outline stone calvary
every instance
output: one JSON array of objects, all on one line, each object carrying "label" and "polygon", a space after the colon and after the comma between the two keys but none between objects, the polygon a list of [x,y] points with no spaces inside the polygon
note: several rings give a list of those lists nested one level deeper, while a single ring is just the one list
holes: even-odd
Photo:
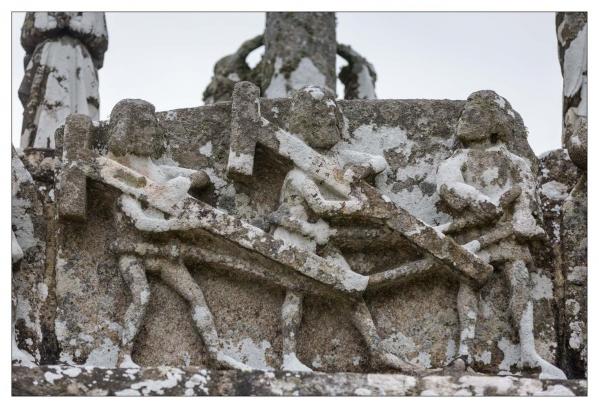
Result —
[{"label": "stone calvary", "polygon": [[[29,58],[20,96],[25,108],[21,148],[12,150],[12,208],[13,394],[26,395],[585,395],[586,383],[586,13],[557,13],[557,33],[564,80],[564,147],[537,157],[529,146],[524,121],[505,98],[489,90],[473,92],[466,100],[376,100],[374,66],[349,46],[336,43],[335,13],[267,13],[265,31],[216,63],[213,76],[204,93],[205,106],[157,112],[151,102],[126,98],[113,107],[108,121],[98,122],[98,74],[108,42],[104,13],[35,13],[27,13],[21,39]],[[338,75],[345,88],[345,99],[336,99],[335,55],[348,61]],[[264,46],[263,59],[252,69],[245,60],[250,52]]]}]

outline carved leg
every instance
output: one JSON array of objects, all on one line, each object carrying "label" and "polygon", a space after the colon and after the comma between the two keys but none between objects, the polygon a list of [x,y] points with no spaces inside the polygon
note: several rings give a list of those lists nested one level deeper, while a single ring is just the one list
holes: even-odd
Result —
[{"label": "carved leg", "polygon": [[282,308],[283,349],[283,362],[281,369],[291,371],[304,371],[308,372],[312,370],[301,362],[296,355],[296,349],[297,335],[301,323],[302,315],[302,305],[303,295],[288,289]]},{"label": "carved leg", "polygon": [[251,370],[251,368],[227,355],[223,352],[212,315],[205,300],[202,290],[192,277],[188,270],[181,262],[168,261],[164,259],[153,258],[146,260],[146,266],[150,269],[159,271],[162,280],[189,302],[192,309],[192,314],[193,320],[205,345],[211,359],[221,366],[228,368],[243,370]]},{"label": "carved leg", "polygon": [[124,255],[119,258],[119,268],[123,278],[127,285],[130,291],[132,300],[125,313],[121,343],[121,351],[119,357],[118,366],[122,368],[139,367],[131,360],[131,354],[135,338],[139,331],[145,314],[150,295],[150,291],[146,276],[146,272],[142,260],[136,256]]},{"label": "carved leg", "polygon": [[532,368],[537,367],[541,367],[541,373],[540,378],[557,379],[566,379],[565,374],[559,369],[540,357],[536,351],[534,339],[534,323],[533,304],[530,297],[529,282],[529,272],[524,261],[518,260],[509,262],[505,266],[505,271],[509,283],[510,291],[510,309],[514,324],[518,328],[519,334],[521,353],[521,364]]},{"label": "carved leg", "polygon": [[390,367],[396,369],[409,373],[415,373],[423,369],[417,365],[404,361],[392,353],[387,352],[382,349],[381,341],[369,310],[364,300],[362,298],[352,306],[352,320],[354,325],[358,330],[363,338],[375,363],[386,367]]},{"label": "carved leg", "polygon": [[457,306],[460,325],[460,338],[458,354],[452,365],[461,370],[465,369],[467,365],[472,363],[472,346],[475,336],[475,332],[478,310],[478,295],[470,285],[462,282],[460,285],[457,297]]}]

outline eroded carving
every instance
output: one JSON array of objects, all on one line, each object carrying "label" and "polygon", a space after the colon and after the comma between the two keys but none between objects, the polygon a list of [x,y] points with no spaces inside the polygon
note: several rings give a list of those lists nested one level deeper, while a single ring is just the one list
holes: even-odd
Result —
[{"label": "eroded carving", "polygon": [[25,59],[25,75],[19,88],[19,96],[24,108],[21,138],[21,147],[47,148],[54,149],[55,145],[54,134],[56,129],[63,124],[67,116],[72,113],[84,114],[97,121],[99,117],[98,69],[102,67],[104,54],[108,45],[108,39],[104,14],[100,12],[28,12],[21,33],[21,42],[27,53]]},{"label": "eroded carving", "polygon": [[[535,349],[534,334],[533,307],[530,292],[530,269],[535,269],[528,245],[533,240],[546,238],[545,233],[538,223],[539,205],[534,174],[529,161],[511,152],[506,146],[512,137],[509,103],[492,91],[479,91],[470,95],[458,124],[457,135],[464,146],[438,167],[439,195],[456,214],[456,219],[450,223],[439,226],[438,230],[452,235],[473,253],[502,270],[510,290],[510,313],[520,338],[520,361],[522,365],[543,370],[541,376],[551,378],[565,378],[563,372],[540,357]],[[477,295],[467,284],[462,283],[458,295],[458,308],[461,330],[458,357],[464,365],[472,362],[470,342],[475,338],[476,319],[478,314]]]}]

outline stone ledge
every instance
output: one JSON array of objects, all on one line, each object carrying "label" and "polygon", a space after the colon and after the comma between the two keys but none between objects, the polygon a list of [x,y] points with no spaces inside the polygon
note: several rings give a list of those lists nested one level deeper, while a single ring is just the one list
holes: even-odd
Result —
[{"label": "stone ledge", "polygon": [[136,369],[109,369],[93,367],[76,367],[59,365],[28,368],[21,366],[12,366],[12,396],[23,396],[77,395],[86,396],[150,396],[154,395],[177,396],[202,396],[206,395],[235,396],[257,395],[264,396],[313,396],[317,395],[336,396],[465,396],[499,395],[520,396],[587,396],[587,380],[547,380],[502,376],[467,375],[461,376],[427,376],[419,377],[396,374],[326,373],[263,372],[259,371],[248,372],[207,370],[194,367],[179,368],[175,367],[159,367]]}]

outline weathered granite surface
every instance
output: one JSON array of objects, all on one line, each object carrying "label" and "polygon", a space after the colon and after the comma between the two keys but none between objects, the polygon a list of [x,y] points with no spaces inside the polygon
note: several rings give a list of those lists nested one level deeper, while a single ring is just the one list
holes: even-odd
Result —
[{"label": "weathered granite surface", "polygon": [[98,120],[99,114],[98,69],[102,67],[104,54],[108,45],[108,38],[104,13],[98,12],[27,12],[21,34],[21,44],[26,51],[25,62],[25,74],[18,91],[24,109],[21,136],[21,147],[55,148],[54,133],[70,113],[79,113],[87,115],[94,120]]},{"label": "weathered granite surface", "polygon": [[[266,33],[243,44],[236,53],[220,60],[204,97],[212,105],[156,113],[152,103],[126,99],[114,106],[109,122],[94,122],[87,111],[58,120],[43,125],[47,144],[13,153],[12,242],[13,280],[13,394],[22,395],[586,395],[586,380],[543,380],[547,378],[586,378],[586,256],[587,252],[586,89],[586,13],[558,15],[558,37],[564,81],[564,148],[536,157],[529,146],[523,120],[506,99],[492,91],[476,91],[465,100],[375,100],[373,65],[349,47],[335,43],[334,13],[268,13]],[[89,54],[79,65],[100,68],[107,42],[102,19],[82,13],[31,13],[23,29],[24,46],[36,59],[35,41],[72,41]],[[334,100],[335,51],[349,62],[339,73],[347,100]],[[266,56],[251,70],[244,59],[264,43]]]},{"label": "weathered granite surface", "polygon": [[[222,58],[215,63],[213,76],[203,94],[203,101],[207,104],[231,100],[234,86],[237,82],[248,81],[260,87],[263,96],[273,98],[290,97],[293,92],[307,85],[326,87],[335,94],[337,77],[344,86],[344,99],[376,99],[375,85],[377,77],[374,66],[363,56],[348,45],[337,43],[335,29],[336,21],[334,13],[269,12],[266,19],[265,33],[243,42],[235,52]],[[246,60],[249,54],[264,45],[264,53],[259,63],[251,69]],[[342,57],[347,63],[336,73],[335,55]]]},{"label": "weathered granite surface", "polygon": [[588,29],[586,12],[561,12],[556,14],[556,23],[559,57],[563,78],[563,110],[562,143],[567,150],[572,161],[579,169],[579,175],[575,187],[571,190],[562,207],[561,240],[562,266],[564,283],[563,302],[559,308],[563,311],[562,338],[561,342],[564,346],[563,361],[574,376],[586,376],[587,364],[587,241],[588,237],[587,222],[587,165],[588,147],[587,106],[588,102],[587,77]]},{"label": "weathered granite surface", "polygon": [[13,332],[12,355],[13,359],[27,365],[53,362],[57,344],[54,335],[54,322],[52,309],[54,300],[54,267],[53,263],[55,246],[53,205],[54,201],[54,186],[51,181],[40,176],[52,171],[53,161],[50,157],[37,166],[39,178],[34,179],[22,159],[13,147],[11,155],[12,180],[12,217],[11,221],[13,237],[12,246],[13,261],[12,286],[12,302]]},{"label": "weathered granite surface", "polygon": [[335,93],[336,83],[335,61],[336,53],[336,20],[335,13],[325,12],[306,13],[302,12],[267,12],[266,17],[266,27],[264,35],[265,53],[261,64],[262,74],[261,90],[263,95],[268,98],[279,98],[289,96],[291,91],[296,90],[306,85],[326,87]]},{"label": "weathered granite surface", "polygon": [[31,369],[13,366],[12,396],[45,396],[49,395],[92,396],[311,396],[587,396],[587,380],[539,380],[530,378],[463,375],[441,375],[417,377],[397,374],[320,373],[270,372],[253,371],[249,372],[208,370],[197,367],[163,367],[136,369],[107,369],[95,367],[43,366]]},{"label": "weathered granite surface", "polygon": [[[128,299],[110,249],[120,233],[115,225],[117,193],[90,180],[88,188],[89,206],[86,224],[63,224],[58,244],[57,273],[58,315],[56,329],[63,362],[115,366],[119,348],[118,340]],[[396,100],[392,101],[339,101],[345,123],[339,150],[345,146],[384,156],[391,168],[375,180],[375,185],[389,198],[430,225],[437,225],[450,220],[450,216],[441,210],[435,182],[437,165],[450,156],[456,143],[455,127],[464,105],[463,101]],[[287,164],[259,145],[256,151],[253,178],[244,182],[230,180],[226,175],[231,117],[229,102],[216,105],[158,113],[158,122],[168,142],[160,162],[206,171],[213,185],[199,194],[201,199],[266,231],[270,228],[269,216],[276,208]],[[386,288],[368,293],[365,297],[386,348],[426,367],[441,367],[452,358],[458,339],[456,303],[457,281],[442,271],[431,271],[429,276],[411,279],[403,286]],[[284,293],[280,288],[203,264],[191,269],[191,273],[203,289],[228,352],[246,363],[265,369],[278,367],[281,360],[281,335],[278,315]],[[143,365],[165,364],[179,366],[204,364],[201,342],[189,319],[187,306],[171,289],[150,277],[151,298],[140,334],[133,350],[133,359]],[[303,325],[298,338],[298,354],[314,369],[325,371],[368,371],[369,366],[364,347],[350,321],[340,317],[336,303],[323,298],[307,296],[305,301]],[[489,372],[517,370],[518,349],[506,307],[507,289],[498,275],[482,288],[480,320],[474,354],[478,370]],[[412,246],[391,234],[378,232],[359,247],[340,247],[354,271],[369,275],[417,258]],[[291,99],[260,99],[261,114],[275,125],[287,127]],[[555,361],[555,333],[541,329],[537,347],[544,358]],[[95,151],[106,152],[108,126],[101,124],[94,131]],[[539,327],[553,328],[555,324],[552,312],[539,306],[536,317]],[[554,295],[538,288],[543,294],[534,303],[545,302]]]}]

